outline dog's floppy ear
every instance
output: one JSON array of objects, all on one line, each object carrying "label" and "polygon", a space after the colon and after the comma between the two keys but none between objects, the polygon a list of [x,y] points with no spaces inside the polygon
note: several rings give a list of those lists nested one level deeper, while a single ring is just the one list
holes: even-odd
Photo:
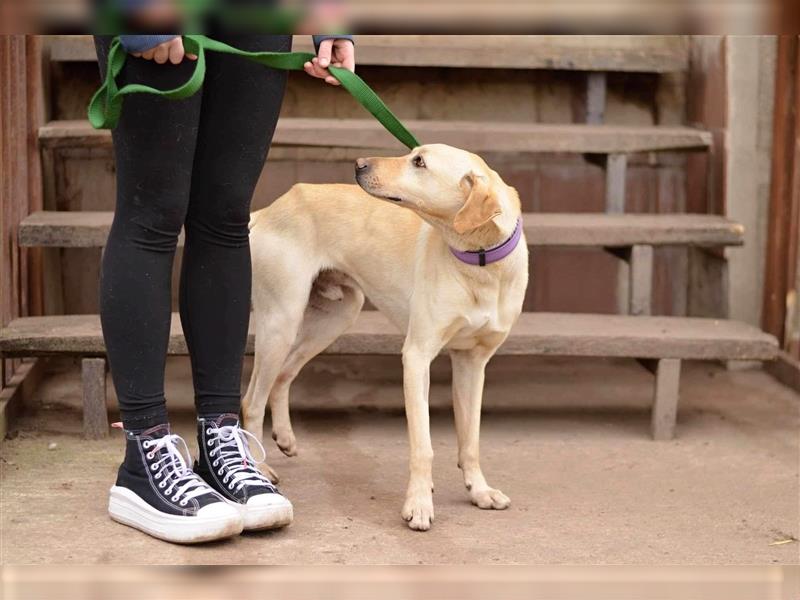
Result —
[{"label": "dog's floppy ear", "polygon": [[470,185],[469,194],[463,206],[454,217],[453,225],[456,232],[460,234],[476,229],[501,213],[500,203],[491,189],[488,177],[472,171],[464,177],[463,181]]}]

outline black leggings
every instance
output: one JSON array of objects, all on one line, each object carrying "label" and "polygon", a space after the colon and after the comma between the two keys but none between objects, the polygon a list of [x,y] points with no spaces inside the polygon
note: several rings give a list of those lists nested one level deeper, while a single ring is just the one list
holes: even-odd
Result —
[{"label": "black leggings", "polygon": [[[269,69],[237,57],[208,52],[204,88],[193,97],[176,102],[142,94],[127,95],[118,127],[113,132],[117,182],[116,213],[102,261],[100,288],[100,314],[110,368],[125,429],[141,429],[168,422],[163,384],[171,317],[171,273],[180,230],[183,225],[185,237],[180,284],[180,317],[190,354],[196,406],[199,414],[239,413],[241,374],[250,313],[251,275],[248,226],[251,197],[269,149],[285,89],[287,73]],[[141,82],[162,89],[175,87],[187,78],[195,63],[186,59],[181,65],[161,64],[129,56],[119,83]],[[291,36],[216,36],[223,41],[246,50],[290,51]],[[96,45],[100,66],[104,73],[110,38],[97,37]]]}]

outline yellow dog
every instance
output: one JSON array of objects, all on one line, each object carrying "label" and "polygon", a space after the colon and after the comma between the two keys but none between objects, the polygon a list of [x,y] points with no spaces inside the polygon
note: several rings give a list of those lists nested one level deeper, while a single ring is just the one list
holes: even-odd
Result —
[{"label": "yellow dog", "polygon": [[267,401],[271,408],[273,436],[286,455],[296,454],[296,443],[287,406],[290,385],[304,364],[323,350],[355,321],[366,297],[406,336],[403,348],[404,391],[410,446],[410,475],[402,516],[413,530],[428,530],[434,517],[431,445],[428,404],[430,363],[444,348],[451,354],[453,374],[453,398],[459,450],[459,463],[472,503],[484,509],[506,509],[510,498],[487,483],[479,464],[479,429],[485,365],[504,341],[521,312],[528,279],[528,250],[521,228],[519,195],[476,155],[438,143],[419,147],[404,157],[357,159],[355,185],[296,185],[272,205],[253,214],[250,222],[253,269],[253,300],[256,342],[254,370],[243,404],[244,428],[261,437]]}]

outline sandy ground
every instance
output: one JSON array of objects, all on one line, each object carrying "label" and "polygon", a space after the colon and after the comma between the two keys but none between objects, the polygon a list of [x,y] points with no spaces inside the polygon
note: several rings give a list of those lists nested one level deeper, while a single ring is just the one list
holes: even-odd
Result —
[{"label": "sandy ground", "polygon": [[[160,542],[109,520],[104,510],[122,450],[122,435],[117,431],[106,441],[90,442],[81,439],[79,375],[75,367],[57,370],[44,382],[36,411],[19,420],[16,436],[2,443],[1,559],[4,564],[34,563],[158,564],[162,563],[401,564],[795,564],[798,560],[798,471],[800,459],[800,397],[759,371],[727,371],[710,364],[688,365],[683,381],[677,440],[657,443],[648,437],[651,376],[633,362],[512,358],[497,359],[489,368],[482,434],[482,463],[488,479],[513,499],[507,511],[483,511],[469,504],[457,466],[446,362],[435,365],[431,404],[435,458],[436,522],[428,533],[410,532],[399,516],[406,480],[407,443],[397,359],[327,359],[309,365],[294,389],[293,414],[300,455],[289,459],[268,443],[269,462],[281,475],[281,487],[295,505],[296,522],[284,531],[244,535],[229,541],[197,547],[182,547]],[[168,395],[175,429],[193,443],[190,378],[186,359],[172,359],[168,367]]]}]

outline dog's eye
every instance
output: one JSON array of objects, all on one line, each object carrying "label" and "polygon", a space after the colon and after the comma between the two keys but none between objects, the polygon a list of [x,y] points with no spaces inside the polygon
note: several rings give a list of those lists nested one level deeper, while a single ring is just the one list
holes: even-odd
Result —
[{"label": "dog's eye", "polygon": [[420,155],[416,155],[412,160],[413,163],[415,167],[421,168],[425,168],[426,167],[425,162],[422,156]]}]

